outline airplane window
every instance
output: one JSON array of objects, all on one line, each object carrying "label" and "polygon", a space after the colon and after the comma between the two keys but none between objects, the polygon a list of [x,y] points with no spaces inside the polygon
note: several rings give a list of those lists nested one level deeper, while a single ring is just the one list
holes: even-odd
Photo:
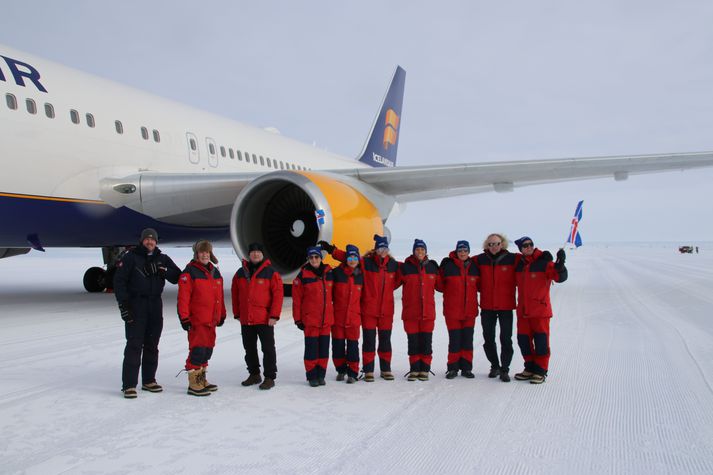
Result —
[{"label": "airplane window", "polygon": [[27,112],[31,114],[35,114],[37,113],[37,109],[36,104],[34,100],[30,98],[26,99],[26,106]]},{"label": "airplane window", "polygon": [[265,164],[263,156],[260,156],[260,162],[261,166],[264,166]]},{"label": "airplane window", "polygon": [[220,147],[221,155],[222,157],[226,157],[226,151],[224,146],[222,146]]},{"label": "airplane window", "polygon": [[283,170],[285,169],[284,164],[281,160],[279,163],[280,165],[280,169],[284,169]]},{"label": "airplane window", "polygon": [[71,111],[70,109],[70,118],[73,124],[79,124],[80,120],[79,118],[79,114],[76,110],[72,109]]},{"label": "airplane window", "polygon": [[209,151],[211,155],[214,155],[215,153],[215,148],[213,144],[211,142],[209,145]]},{"label": "airplane window", "polygon": [[290,163],[291,167],[292,170],[296,170],[296,168],[295,164],[291,164]]},{"label": "airplane window", "polygon": [[[239,161],[242,161],[242,155],[241,151],[237,150],[236,149],[236,153]],[[247,160],[247,157],[246,158]]]},{"label": "airplane window", "polygon": [[229,153],[229,157],[232,159],[234,159],[234,152],[232,148],[230,148],[228,149]]},{"label": "airplane window", "polygon": [[142,126],[141,129],[141,135],[144,140],[148,140],[149,136],[148,130],[147,128]]},{"label": "airplane window", "polygon": [[6,101],[8,108],[12,110],[16,110],[17,108],[17,101],[14,95],[10,93],[6,94]]},{"label": "airplane window", "polygon": [[190,140],[190,147],[192,151],[196,151],[197,147],[195,140],[192,137]]},{"label": "airplane window", "polygon": [[86,116],[87,125],[92,128],[96,127],[95,126],[95,121],[93,116],[91,113],[87,113]]},{"label": "airplane window", "polygon": [[55,112],[53,107],[52,104],[48,103],[45,103],[44,105],[45,113],[48,118],[54,118],[55,116]]},{"label": "airplane window", "polygon": [[123,134],[123,125],[121,121],[117,120],[115,122],[115,128],[117,133],[119,134]]},{"label": "airplane window", "polygon": [[254,154],[252,154],[253,162],[255,164],[257,164],[257,156]]},{"label": "airplane window", "polygon": [[153,128],[152,134],[153,132],[153,140],[157,143],[161,142],[160,141],[160,135],[158,130],[154,129]]},{"label": "airplane window", "polygon": [[268,167],[272,167],[271,160],[268,156],[266,159],[267,165]]}]

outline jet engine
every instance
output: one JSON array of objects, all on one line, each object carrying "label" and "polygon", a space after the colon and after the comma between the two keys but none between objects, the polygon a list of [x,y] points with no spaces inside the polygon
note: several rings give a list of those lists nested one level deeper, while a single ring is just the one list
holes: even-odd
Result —
[{"label": "jet engine", "polygon": [[315,245],[319,240],[330,241],[342,249],[348,244],[356,244],[363,253],[373,247],[373,235],[384,233],[383,223],[395,203],[393,198],[382,194],[355,179],[326,172],[304,172],[278,171],[259,177],[244,188],[237,198],[232,209],[230,221],[231,242],[239,256],[248,257],[248,245],[253,242],[261,243],[274,268],[281,273],[286,284],[291,281],[305,262],[307,247]]}]

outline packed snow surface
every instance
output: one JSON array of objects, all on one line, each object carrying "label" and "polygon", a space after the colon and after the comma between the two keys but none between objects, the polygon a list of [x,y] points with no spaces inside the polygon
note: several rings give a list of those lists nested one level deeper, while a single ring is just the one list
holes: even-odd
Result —
[{"label": "packed snow surface", "polygon": [[[239,323],[231,318],[218,331],[218,340],[208,375],[221,389],[206,399],[186,395],[186,375],[175,376],[184,365],[188,343],[175,315],[176,286],[169,286],[164,294],[164,328],[157,380],[165,387],[162,394],[141,392],[136,400],[124,400],[119,390],[125,332],[112,294],[86,294],[80,282],[85,269],[100,262],[97,250],[53,250],[0,260],[0,360],[4,361],[0,387],[0,472],[38,474],[149,473],[355,473],[503,473],[612,473],[713,473],[713,252],[680,256],[673,247],[610,246],[571,251],[568,259],[569,281],[553,286],[552,355],[549,379],[543,385],[488,379],[478,319],[476,324],[475,379],[444,379],[448,337],[442,317],[435,324],[433,375],[428,382],[408,382],[400,376],[408,371],[406,339],[400,321],[400,292],[393,338],[395,381],[337,383],[331,362],[325,387],[310,388],[304,378],[302,333],[293,325],[288,298],[276,331],[278,362],[277,386],[268,392],[239,386],[246,374]],[[229,283],[239,260],[226,248],[218,251],[229,305]],[[190,254],[184,249],[164,249],[183,268]],[[523,368],[517,346],[511,374]]]}]

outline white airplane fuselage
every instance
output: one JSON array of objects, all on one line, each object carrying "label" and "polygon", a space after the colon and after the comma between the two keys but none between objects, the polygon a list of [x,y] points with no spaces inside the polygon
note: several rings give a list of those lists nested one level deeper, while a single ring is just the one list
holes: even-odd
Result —
[{"label": "white airplane fuselage", "polygon": [[[336,155],[282,136],[276,132],[253,127],[152,95],[5,47],[0,45],[0,89],[2,93],[0,116],[2,171],[0,179],[1,220],[0,247],[28,247],[28,235],[34,235],[41,246],[108,246],[132,242],[142,227],[157,225],[152,219],[130,210],[108,206],[100,197],[100,183],[103,178],[121,177],[142,172],[222,174],[227,173],[253,173],[257,176],[278,170],[340,169],[366,167],[357,161]],[[202,236],[228,242],[228,226],[204,227],[165,225],[162,242],[187,244]]]}]

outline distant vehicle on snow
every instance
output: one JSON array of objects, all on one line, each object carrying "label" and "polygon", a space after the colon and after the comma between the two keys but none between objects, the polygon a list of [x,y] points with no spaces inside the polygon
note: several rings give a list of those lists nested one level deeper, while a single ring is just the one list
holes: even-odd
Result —
[{"label": "distant vehicle on snow", "polygon": [[691,246],[680,246],[678,249],[680,253],[684,254],[687,253],[693,253],[693,247]]}]

